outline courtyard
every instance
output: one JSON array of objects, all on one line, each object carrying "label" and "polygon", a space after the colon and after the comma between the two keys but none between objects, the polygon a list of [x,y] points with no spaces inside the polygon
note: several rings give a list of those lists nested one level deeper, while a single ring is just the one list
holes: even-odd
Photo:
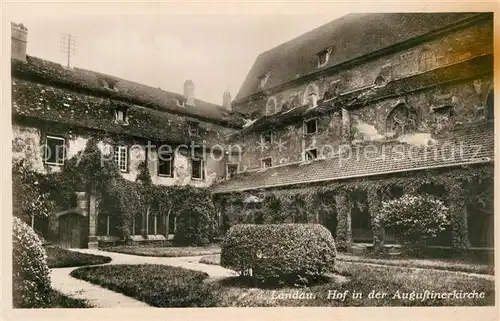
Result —
[{"label": "courtyard", "polygon": [[[91,256],[111,258],[110,262],[105,258],[101,265],[89,260],[90,266],[57,268],[52,269],[52,284],[54,289],[72,299],[85,302],[87,307],[239,307],[324,306],[485,306],[494,304],[494,278],[491,266],[483,264],[436,260],[371,259],[350,255],[339,255],[335,267],[335,273],[315,284],[305,287],[278,287],[256,286],[242,278],[234,271],[219,266],[219,254],[188,256],[182,256],[183,252],[188,255],[193,254],[194,248],[177,248],[175,258],[168,254],[173,250],[166,248],[150,248],[149,252],[156,256],[135,255],[94,249],[84,249],[64,250],[73,256]],[[202,248],[195,249],[200,252],[215,251],[216,247]],[[441,293],[451,293],[449,297],[443,298]],[[137,247],[137,252],[145,252],[143,248]],[[128,252],[134,252],[129,246]]]}]

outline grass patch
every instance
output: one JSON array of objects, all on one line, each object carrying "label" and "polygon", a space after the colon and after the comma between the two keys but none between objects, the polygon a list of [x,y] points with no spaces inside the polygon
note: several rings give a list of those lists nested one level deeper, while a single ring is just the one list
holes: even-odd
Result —
[{"label": "grass patch", "polygon": [[[206,282],[208,276],[204,273],[180,268],[161,265],[111,265],[79,268],[70,274],[74,277],[88,281],[135,298],[157,307],[265,307],[320,306],[483,306],[494,305],[494,281],[471,276],[459,275],[455,273],[429,270],[412,270],[405,268],[382,266],[373,266],[339,261],[336,265],[337,273],[348,278],[342,282],[332,277],[328,282],[303,288],[284,287],[278,288],[270,288],[256,287],[242,279],[234,277]],[[426,291],[433,293],[462,293],[474,291],[484,297],[458,298],[426,298],[412,297]],[[328,298],[330,291],[341,292],[348,291],[345,300]],[[372,292],[386,293],[384,297],[373,298],[368,295]],[[353,299],[353,292],[362,293],[362,297]],[[301,295],[306,298],[300,300]],[[299,299],[293,297],[295,294]]]},{"label": "grass patch", "polygon": [[110,257],[77,252],[76,251],[72,251],[55,246],[46,246],[45,248],[47,255],[48,268],[76,267],[79,266],[94,265],[108,263],[112,260]]},{"label": "grass patch", "polygon": [[51,294],[50,306],[44,307],[47,308],[92,308],[93,306],[88,303],[88,301],[80,299],[73,298],[57,291],[53,290]]},{"label": "grass patch", "polygon": [[[442,270],[446,271],[459,272],[473,273],[489,275],[494,275],[494,267],[490,265],[482,264],[464,263],[463,261],[455,260],[416,259],[410,258],[374,258],[358,256],[347,254],[337,254],[337,261],[342,262],[367,263],[384,265],[397,267],[414,268],[420,268]],[[203,256],[199,262],[205,264],[220,265],[220,255],[218,254]]]},{"label": "grass patch", "polygon": [[215,254],[211,255],[207,255],[200,258],[199,262],[202,263],[212,265],[220,265],[220,254]]},{"label": "grass patch", "polygon": [[460,260],[446,259],[417,259],[408,257],[398,258],[386,257],[388,258],[374,258],[344,254],[340,254],[336,257],[338,261],[364,263],[368,263],[385,265],[401,267],[420,268],[443,270],[461,272],[494,275],[494,267],[491,265],[465,262]]},{"label": "grass patch", "polygon": [[[244,287],[235,282],[233,287],[226,279],[219,282],[230,286],[223,286],[218,307],[265,307],[330,306],[481,306],[494,305],[494,282],[476,277],[470,277],[437,271],[423,270],[409,270],[404,268],[390,267],[379,267],[343,262],[338,262],[337,267],[338,273],[349,277],[348,281],[344,283],[328,283],[301,289],[291,288],[269,289]],[[409,295],[425,292],[425,290],[436,293],[451,292],[470,292],[474,290],[479,293],[484,292],[484,298],[446,299],[412,299]],[[328,298],[328,294],[336,290],[340,293],[348,290],[345,300]],[[369,295],[372,291],[387,295],[380,298],[370,298]],[[353,298],[353,292],[362,293],[362,298]],[[293,295],[299,296],[298,300]],[[300,300],[300,294],[304,298]]]},{"label": "grass patch", "polygon": [[220,253],[220,246],[210,245],[212,246],[200,247],[152,247],[130,246],[120,246],[104,248],[101,250],[107,251],[128,254],[141,256],[160,257],[174,257],[197,256],[208,255]]},{"label": "grass patch", "polygon": [[207,284],[203,282],[208,276],[206,273],[175,267],[161,265],[147,264],[142,265],[112,265],[88,267],[77,269],[71,272],[71,276],[93,283],[123,294],[132,297],[156,307],[199,307],[214,306],[217,299],[216,288],[213,284]]}]

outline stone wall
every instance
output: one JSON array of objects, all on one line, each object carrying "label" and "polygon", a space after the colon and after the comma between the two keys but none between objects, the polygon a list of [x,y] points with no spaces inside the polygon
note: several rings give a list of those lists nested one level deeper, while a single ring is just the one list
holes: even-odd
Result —
[{"label": "stone wall", "polygon": [[[205,178],[201,180],[193,180],[191,176],[191,164],[189,154],[190,146],[179,148],[174,153],[174,177],[159,177],[158,172],[158,158],[156,149],[152,147],[146,157],[148,142],[130,137],[125,136],[115,140],[121,144],[128,146],[128,172],[122,172],[123,178],[134,181],[139,171],[139,165],[147,159],[148,166],[153,183],[160,185],[184,185],[189,184],[200,187],[207,187],[217,180],[225,177],[226,164],[226,158],[220,148],[214,148],[212,155],[209,148],[205,156]],[[17,124],[13,124],[12,162],[24,160],[29,167],[41,173],[48,173],[60,171],[61,166],[44,164],[42,156],[45,136],[46,131],[42,128]],[[55,130],[50,133],[66,138],[66,151],[67,159],[73,157],[85,148],[87,142],[94,132],[85,133],[59,132]],[[97,144],[104,154],[109,153],[112,144],[103,139]],[[174,152],[176,147],[171,147]]]},{"label": "stone wall", "polygon": [[[331,113],[322,115],[317,118],[317,133],[312,135],[304,135],[302,120],[285,126],[277,126],[273,130],[272,144],[264,149],[260,143],[262,131],[254,131],[237,141],[244,150],[241,160],[241,169],[251,170],[261,167],[261,158],[272,157],[272,166],[303,161],[305,149],[317,148],[319,157],[328,157],[342,144],[354,144],[370,141],[384,141],[403,136],[388,129],[388,116],[396,106],[403,104],[415,113],[416,126],[409,131],[410,136],[403,137],[407,142],[421,144],[431,142],[435,135],[445,133],[457,125],[479,121],[485,118],[485,107],[487,96],[492,90],[492,75],[488,74],[470,79],[440,85],[436,78],[436,85],[402,95],[383,98],[348,111],[335,110]],[[318,90],[319,99],[324,99],[326,94],[335,96],[369,88],[374,90],[391,80],[402,79],[446,66],[456,66],[475,57],[491,54],[493,50],[493,32],[491,22],[483,22],[440,38],[371,60],[349,69],[343,70],[327,76],[321,76],[311,82],[299,84],[300,78],[295,85],[276,93],[272,93],[272,88],[264,97],[239,104],[235,109],[247,114],[248,119],[257,119],[265,115],[268,101],[276,102],[278,112],[282,108],[298,107],[307,103],[307,92]],[[377,79],[380,75],[385,79],[380,84]],[[429,55],[430,60],[425,60],[423,55]]]}]

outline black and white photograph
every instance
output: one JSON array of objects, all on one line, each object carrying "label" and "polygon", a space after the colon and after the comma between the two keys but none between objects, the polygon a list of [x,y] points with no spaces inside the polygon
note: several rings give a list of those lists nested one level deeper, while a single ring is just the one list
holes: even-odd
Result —
[{"label": "black and white photograph", "polygon": [[12,121],[2,138],[7,148],[12,213],[4,211],[4,228],[11,232],[12,252],[2,254],[12,260],[11,307],[15,310],[37,309],[162,308],[394,307],[495,307],[494,132],[494,10],[416,11],[363,11],[360,3],[351,10],[328,10],[311,13],[200,12],[179,14],[153,10],[131,13],[43,12],[15,10],[4,23],[8,37],[2,42],[7,53],[9,104],[3,106],[4,118]]}]

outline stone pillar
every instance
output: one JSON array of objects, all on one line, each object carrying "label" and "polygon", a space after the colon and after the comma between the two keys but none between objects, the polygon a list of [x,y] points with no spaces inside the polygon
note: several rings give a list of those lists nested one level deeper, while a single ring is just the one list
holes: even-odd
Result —
[{"label": "stone pillar", "polygon": [[[88,213],[89,225],[88,244],[88,248],[98,248],[98,240],[96,235],[97,229],[97,217],[98,213],[97,208],[97,202],[96,195],[92,193],[88,197]],[[84,197],[80,194],[80,200]],[[77,208],[78,206],[78,195],[77,198]]]},{"label": "stone pillar", "polygon": [[347,193],[343,191],[339,191],[335,196],[337,215],[336,247],[340,251],[348,251],[352,244],[351,212],[351,210]]},{"label": "stone pillar", "polygon": [[381,225],[377,223],[375,219],[379,212],[381,204],[381,198],[378,192],[373,188],[368,190],[367,194],[369,210],[371,221],[372,230],[373,236],[373,240],[374,252],[378,252],[382,251],[384,247],[384,243],[385,233],[384,229]]},{"label": "stone pillar", "polygon": [[465,193],[459,182],[454,182],[447,187],[447,191],[448,189],[450,203],[449,207],[452,227],[452,244],[454,249],[459,251],[468,249],[470,246],[468,238],[467,209],[465,199]]}]

